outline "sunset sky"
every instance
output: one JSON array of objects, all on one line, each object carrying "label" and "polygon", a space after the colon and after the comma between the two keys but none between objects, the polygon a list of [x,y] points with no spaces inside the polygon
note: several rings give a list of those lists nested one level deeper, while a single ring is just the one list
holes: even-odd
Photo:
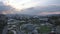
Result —
[{"label": "sunset sky", "polygon": [[4,14],[17,14],[15,13],[20,14],[26,14],[36,15],[40,15],[44,14],[42,15],[49,14],[60,14],[60,0],[0,0],[0,15],[1,13]]}]

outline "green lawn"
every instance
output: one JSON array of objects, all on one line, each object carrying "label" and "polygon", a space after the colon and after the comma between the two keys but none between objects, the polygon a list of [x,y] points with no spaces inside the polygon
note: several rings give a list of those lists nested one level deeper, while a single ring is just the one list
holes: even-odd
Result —
[{"label": "green lawn", "polygon": [[51,28],[47,26],[40,26],[40,28],[38,28],[38,32],[41,33],[39,32],[46,33],[51,31]]}]

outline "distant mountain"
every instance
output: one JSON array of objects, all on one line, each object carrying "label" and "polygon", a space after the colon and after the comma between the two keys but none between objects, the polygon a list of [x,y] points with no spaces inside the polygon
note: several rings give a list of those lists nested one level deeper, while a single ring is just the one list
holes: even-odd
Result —
[{"label": "distant mountain", "polygon": [[51,15],[46,15],[50,17],[52,16],[55,16],[60,17],[60,14],[49,14]]}]

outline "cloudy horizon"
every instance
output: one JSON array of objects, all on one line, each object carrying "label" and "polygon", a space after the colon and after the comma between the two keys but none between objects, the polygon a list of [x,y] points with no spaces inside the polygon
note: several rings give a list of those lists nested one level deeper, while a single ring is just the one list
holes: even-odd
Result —
[{"label": "cloudy horizon", "polygon": [[0,14],[24,14],[37,15],[41,15],[54,14],[60,14],[60,0],[0,0]]}]

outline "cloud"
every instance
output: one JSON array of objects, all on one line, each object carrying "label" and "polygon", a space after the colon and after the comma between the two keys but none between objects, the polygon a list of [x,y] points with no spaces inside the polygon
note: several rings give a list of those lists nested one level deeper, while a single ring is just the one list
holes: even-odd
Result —
[{"label": "cloud", "polygon": [[46,6],[40,7],[41,6],[33,7],[26,9],[22,10],[21,13],[34,15],[43,14],[60,14],[60,6],[58,5],[48,5],[50,6]]},{"label": "cloud", "polygon": [[39,15],[44,15],[55,14],[60,14],[60,10],[59,12],[55,11],[57,12],[43,12],[36,14]]},{"label": "cloud", "polygon": [[[42,14],[60,14],[60,0],[31,0],[31,2],[30,1],[26,1],[24,0],[22,2],[17,2],[21,0],[18,0],[18,1],[16,0],[16,2],[14,0],[9,0],[9,2],[11,2],[12,6],[11,5],[6,5],[6,4],[4,4],[5,1],[3,0],[3,2],[0,2],[0,15],[1,13],[3,14],[4,13],[4,14],[16,14],[16,13],[19,13],[20,14],[40,15],[41,14],[42,15]],[[13,8],[15,6],[15,7],[22,8],[22,10],[21,11],[19,11],[14,8]],[[35,4],[39,6],[35,6]],[[26,4],[25,2],[27,2]],[[34,4],[34,6],[32,6]],[[29,6],[31,6],[30,8]],[[27,7],[29,7],[28,9]],[[22,2],[24,2],[22,3]],[[32,3],[34,3],[32,4]],[[6,0],[7,1],[7,0]],[[8,3],[9,4],[9,3]],[[21,4],[20,3],[21,3]],[[30,5],[31,4],[31,5]],[[21,5],[21,6],[20,6]]]},{"label": "cloud", "polygon": [[33,7],[39,6],[52,5],[60,5],[60,0],[3,0],[3,2],[7,4],[12,6],[13,7],[17,9],[21,9],[19,10],[28,8]]},{"label": "cloud", "polygon": [[15,8],[14,8],[10,6],[5,5],[3,2],[0,2],[0,14],[8,14],[16,12]]}]

